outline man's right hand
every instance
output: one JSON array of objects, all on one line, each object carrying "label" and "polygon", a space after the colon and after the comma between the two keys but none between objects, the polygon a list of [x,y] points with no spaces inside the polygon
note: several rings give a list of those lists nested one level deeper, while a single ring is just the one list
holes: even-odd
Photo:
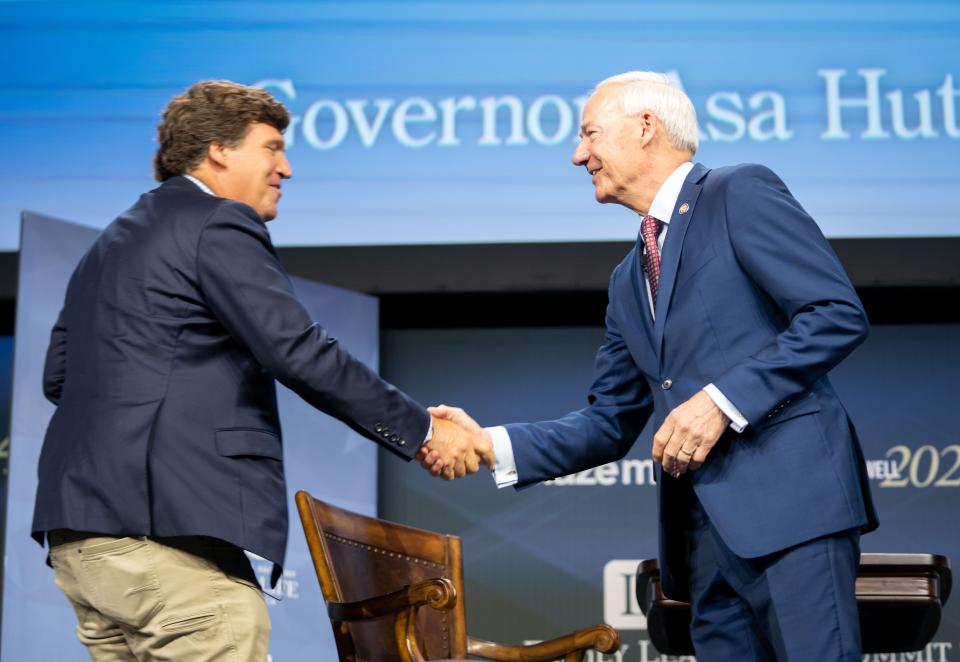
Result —
[{"label": "man's right hand", "polygon": [[433,417],[433,437],[421,448],[418,456],[422,466],[434,475],[450,480],[477,472],[481,463],[493,470],[496,461],[489,433],[483,429],[461,409],[441,405],[427,409]]}]

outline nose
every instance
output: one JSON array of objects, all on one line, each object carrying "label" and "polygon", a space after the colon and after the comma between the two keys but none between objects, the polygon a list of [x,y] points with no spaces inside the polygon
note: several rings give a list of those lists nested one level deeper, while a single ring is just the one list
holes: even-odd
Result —
[{"label": "nose", "polygon": [[576,166],[585,166],[589,159],[589,151],[586,146],[585,139],[581,139],[574,151],[572,157],[572,163]]},{"label": "nose", "polygon": [[292,169],[288,158],[285,152],[281,152],[278,156],[276,170],[282,178],[287,179],[292,178]]}]

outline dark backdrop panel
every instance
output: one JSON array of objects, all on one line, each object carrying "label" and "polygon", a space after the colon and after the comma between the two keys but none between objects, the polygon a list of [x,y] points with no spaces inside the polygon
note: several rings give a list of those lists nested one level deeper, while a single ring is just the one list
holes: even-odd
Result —
[{"label": "dark backdrop panel", "polygon": [[9,430],[11,389],[12,381],[13,341],[12,336],[0,336],[0,434],[6,436]]},{"label": "dark backdrop panel", "polygon": [[[471,636],[507,642],[553,637],[576,627],[603,621],[602,596],[599,590],[602,568],[608,559],[649,557],[656,554],[654,503],[655,489],[649,486],[615,487],[616,496],[590,488],[535,487],[521,492],[497,489],[486,471],[452,484],[425,476],[418,465],[403,465],[388,458],[381,459],[380,516],[463,537],[467,587],[467,615]],[[512,329],[384,332],[382,336],[382,374],[426,404],[447,403],[464,407],[483,424],[556,417],[584,405],[584,392],[591,379],[595,349],[602,338],[601,328],[569,328],[565,329]],[[598,511],[597,506],[612,499],[617,504],[613,510]],[[631,455],[643,456],[640,443]]]},{"label": "dark backdrop panel", "polygon": [[[611,561],[647,558],[656,555],[655,492],[646,470],[652,431],[648,426],[624,461],[595,472],[524,491],[496,490],[485,471],[455,484],[426,479],[419,467],[386,459],[380,463],[379,509],[381,517],[463,536],[467,583],[467,614],[471,635],[511,642],[549,637],[605,619],[621,628],[625,647],[622,662],[657,660],[634,605],[627,602],[628,586],[620,575],[630,565]],[[881,528],[863,540],[864,551],[918,551],[944,554],[960,560],[960,411],[955,394],[960,378],[960,325],[876,326],[866,344],[833,373],[834,382],[858,426],[870,466],[874,493],[880,509]],[[484,425],[555,417],[584,405],[601,328],[541,328],[537,329],[397,330],[382,334],[383,374],[424,402],[462,405]],[[951,602],[927,659],[960,660],[960,601]]]}]

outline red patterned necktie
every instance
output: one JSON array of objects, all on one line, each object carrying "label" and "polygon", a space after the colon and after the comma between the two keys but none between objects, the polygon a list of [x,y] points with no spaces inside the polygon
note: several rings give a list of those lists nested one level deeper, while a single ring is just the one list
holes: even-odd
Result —
[{"label": "red patterned necktie", "polygon": [[659,287],[660,271],[660,252],[657,240],[661,226],[661,222],[653,216],[647,215],[642,220],[641,230],[644,246],[644,258],[642,263],[648,279],[654,309],[656,309],[657,296]]}]

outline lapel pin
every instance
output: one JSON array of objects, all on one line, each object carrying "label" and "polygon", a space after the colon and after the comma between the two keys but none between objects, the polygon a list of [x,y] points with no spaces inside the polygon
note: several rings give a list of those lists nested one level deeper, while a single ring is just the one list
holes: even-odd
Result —
[{"label": "lapel pin", "polygon": [[680,206],[678,210],[679,214],[684,215],[682,214],[686,214],[689,210],[689,204],[685,202],[680,205]]}]

